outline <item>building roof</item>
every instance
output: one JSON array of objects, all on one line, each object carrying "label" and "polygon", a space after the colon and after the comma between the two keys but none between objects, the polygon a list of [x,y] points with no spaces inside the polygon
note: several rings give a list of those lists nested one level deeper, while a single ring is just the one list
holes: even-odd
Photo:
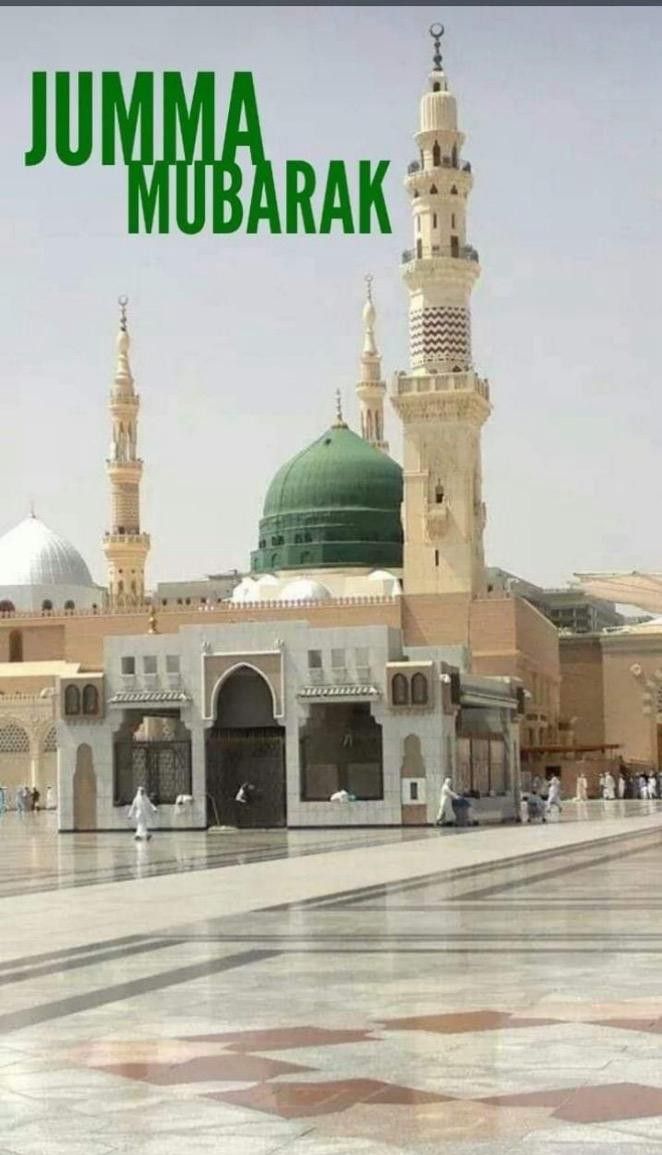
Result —
[{"label": "building roof", "polygon": [[662,613],[662,573],[633,571],[629,573],[598,572],[580,573],[575,575],[584,590],[597,597],[607,599],[618,604],[631,605],[658,614]]},{"label": "building roof", "polygon": [[88,568],[80,554],[72,544],[51,530],[37,517],[31,515],[0,538],[0,587],[39,586],[95,587]]},{"label": "building roof", "polygon": [[267,491],[259,533],[259,546],[252,556],[252,571],[260,573],[292,569],[352,566],[379,568],[401,567],[402,562],[402,530],[400,513],[403,493],[402,469],[395,461],[339,422],[279,469]]}]

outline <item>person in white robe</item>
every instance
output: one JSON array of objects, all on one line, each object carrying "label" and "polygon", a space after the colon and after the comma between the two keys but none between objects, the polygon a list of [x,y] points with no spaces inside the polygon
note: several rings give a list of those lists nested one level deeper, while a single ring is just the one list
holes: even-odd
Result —
[{"label": "person in white robe", "polygon": [[46,791],[46,809],[49,810],[55,809],[56,806],[54,790],[52,786],[48,784]]},{"label": "person in white robe", "polygon": [[139,786],[128,813],[128,817],[136,822],[136,827],[135,840],[145,840],[151,838],[147,825],[150,817],[157,812],[157,809],[152,803],[147,795],[143,786]]},{"label": "person in white robe", "polygon": [[582,802],[587,802],[588,798],[588,786],[587,779],[583,772],[580,772],[576,781],[576,788],[575,801]]},{"label": "person in white robe", "polygon": [[550,814],[552,810],[556,811],[557,817],[560,817],[561,807],[561,787],[559,778],[554,776],[550,779],[546,807],[547,814]]},{"label": "person in white robe", "polygon": [[623,800],[625,797],[626,784],[626,780],[623,774],[619,774],[618,783],[617,790],[618,788],[618,796],[619,800]]},{"label": "person in white robe", "polygon": [[603,787],[603,798],[606,800],[614,800],[616,796],[616,783],[614,778],[610,771],[607,771],[604,776]]},{"label": "person in white robe", "polygon": [[651,774],[648,779],[648,795],[649,799],[653,799],[657,798],[657,783],[655,775]]},{"label": "person in white robe", "polygon": [[451,777],[446,777],[443,782],[440,798],[439,809],[436,822],[441,825],[455,824],[455,814],[452,803],[453,799],[457,799],[461,796],[452,790]]}]

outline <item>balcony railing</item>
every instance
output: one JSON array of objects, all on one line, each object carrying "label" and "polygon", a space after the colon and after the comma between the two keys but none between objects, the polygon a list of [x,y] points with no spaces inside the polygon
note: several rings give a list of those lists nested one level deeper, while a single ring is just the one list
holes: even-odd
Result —
[{"label": "balcony railing", "polygon": [[479,261],[479,255],[477,250],[473,246],[467,245],[459,247],[455,251],[449,247],[445,247],[433,245],[431,253],[418,256],[415,250],[406,250],[402,252],[402,264],[407,264],[417,260],[425,260],[438,256],[462,260]]},{"label": "balcony railing", "polygon": [[[431,166],[428,171],[432,172],[437,168],[447,168],[469,173],[472,171],[470,162],[466,162],[456,161],[454,164],[452,158],[447,157],[443,157],[440,164]],[[411,175],[420,171],[424,171],[423,166],[419,160],[412,160],[407,167],[407,174]]]}]

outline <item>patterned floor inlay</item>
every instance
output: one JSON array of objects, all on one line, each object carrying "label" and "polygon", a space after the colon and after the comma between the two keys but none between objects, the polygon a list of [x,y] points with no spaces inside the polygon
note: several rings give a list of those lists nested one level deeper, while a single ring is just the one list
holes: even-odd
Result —
[{"label": "patterned floor inlay", "polygon": [[187,1037],[187,1042],[215,1043],[227,1045],[231,1051],[257,1051],[262,1052],[275,1050],[279,1051],[294,1048],[326,1046],[373,1040],[374,1036],[370,1030],[334,1030],[311,1026],[302,1026],[293,1028],[281,1028],[235,1032]]},{"label": "patterned floor inlay", "polygon": [[311,1071],[309,1067],[283,1061],[246,1054],[239,1055],[223,1054],[211,1056],[200,1057],[177,1063],[126,1063],[101,1066],[96,1069],[105,1070],[110,1074],[163,1086],[214,1081],[247,1082],[255,1080],[268,1080],[277,1076]]},{"label": "patterned floor inlay", "polygon": [[243,1090],[208,1094],[206,1097],[242,1106],[246,1106],[287,1119],[334,1114],[360,1104],[406,1106],[447,1101],[451,1096],[416,1090],[408,1087],[367,1079],[350,1079],[311,1083],[274,1083],[259,1085]]},{"label": "patterned floor inlay", "polygon": [[559,1021],[555,1019],[533,1018],[526,1018],[513,1013],[488,1010],[478,1010],[470,1012],[462,1012],[417,1016],[406,1018],[385,1020],[380,1026],[393,1030],[403,1030],[424,1031],[447,1034],[480,1032],[511,1028],[538,1026],[553,1024]]},{"label": "patterned floor inlay", "polygon": [[613,1122],[619,1120],[636,1119],[662,1115],[662,1088],[625,1083],[591,1087],[583,1087],[572,1090],[537,1092],[493,1097],[485,1100],[495,1105],[508,1106],[542,1105],[554,1107],[554,1117],[566,1121],[586,1124]]}]

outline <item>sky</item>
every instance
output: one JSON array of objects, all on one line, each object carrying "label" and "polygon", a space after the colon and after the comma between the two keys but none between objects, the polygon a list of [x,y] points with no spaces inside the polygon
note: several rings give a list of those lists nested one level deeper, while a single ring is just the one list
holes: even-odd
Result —
[{"label": "sky", "polygon": [[[444,22],[443,56],[474,176],[466,239],[480,251],[482,275],[473,297],[473,347],[476,369],[489,378],[494,409],[483,435],[487,561],[546,585],[566,582],[576,570],[661,569],[660,496],[662,233],[662,71],[659,67],[662,12],[656,7],[372,7],[2,8],[0,12],[0,337],[2,384],[0,533],[34,510],[49,526],[74,542],[100,582],[106,577],[101,541],[110,516],[105,463],[110,437],[108,406],[120,294],[128,294],[133,373],[141,396],[139,447],[145,462],[141,522],[152,538],[147,585],[248,566],[268,482],[282,462],[319,436],[334,419],[336,388],[342,391],[346,418],[356,428],[364,275],[372,272],[385,379],[408,365],[407,296],[400,277],[400,254],[413,240],[403,175],[416,150],[413,136],[431,59],[430,23]],[[390,160],[386,187],[393,234],[308,236],[269,235],[127,236],[124,169],[22,163],[30,142],[30,74],[37,70],[119,70],[128,82],[136,70],[215,71],[224,111],[233,72],[248,69],[254,74],[266,152],[279,172],[287,158],[308,159],[321,171],[330,158]],[[397,419],[387,404],[387,434],[396,457],[402,445]]]}]

